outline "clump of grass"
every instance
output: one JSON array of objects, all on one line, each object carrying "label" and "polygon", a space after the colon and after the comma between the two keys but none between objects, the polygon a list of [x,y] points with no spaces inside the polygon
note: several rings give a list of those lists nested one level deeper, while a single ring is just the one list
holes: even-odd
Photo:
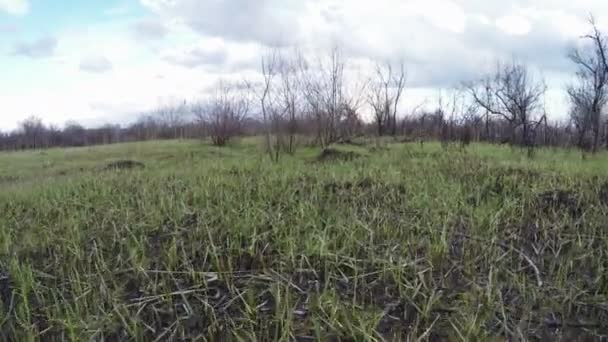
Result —
[{"label": "clump of grass", "polygon": [[[608,285],[605,262],[607,205],[603,198],[603,180],[597,160],[584,170],[577,155],[559,151],[560,165],[553,162],[551,155],[541,150],[533,162],[504,148],[474,144],[465,151],[444,151],[439,144],[412,145],[390,144],[365,158],[333,163],[308,163],[315,149],[302,149],[274,164],[255,152],[256,141],[245,140],[223,152],[192,142],[156,142],[81,149],[51,150],[45,155],[22,153],[0,155],[0,175],[11,174],[18,166],[39,165],[41,157],[48,159],[52,168],[27,169],[10,186],[0,183],[0,336],[4,340],[290,340],[479,340],[603,338],[608,334]],[[80,172],[101,160],[140,160],[149,166],[139,172]],[[66,174],[57,178],[57,170],[66,170]]]}]

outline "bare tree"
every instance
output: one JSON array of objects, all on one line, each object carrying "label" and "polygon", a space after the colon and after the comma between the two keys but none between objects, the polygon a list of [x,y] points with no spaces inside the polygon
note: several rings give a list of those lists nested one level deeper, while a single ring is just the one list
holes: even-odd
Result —
[{"label": "bare tree", "polygon": [[249,113],[250,107],[250,99],[248,87],[236,84],[231,84],[224,81],[220,81],[215,91],[207,100],[195,104],[191,107],[191,111],[200,124],[204,125],[208,129],[213,145],[220,146],[224,146],[235,136],[239,134],[242,123]]},{"label": "bare tree", "polygon": [[157,120],[162,127],[168,131],[171,138],[181,138],[182,134],[180,134],[180,126],[183,125],[185,119],[185,115],[187,111],[186,106],[186,102],[184,101],[180,103],[172,103],[164,104],[158,107],[152,114],[153,118]]},{"label": "bare tree", "polygon": [[282,146],[282,136],[281,123],[284,112],[279,107],[277,103],[278,87],[274,82],[279,72],[280,63],[278,50],[273,50],[262,58],[261,63],[261,69],[263,78],[261,90],[259,96],[262,115],[266,131],[265,137],[266,141],[266,148],[272,161],[278,162]]},{"label": "bare tree", "polygon": [[68,121],[65,125],[63,132],[64,139],[63,144],[70,146],[83,146],[87,145],[87,133],[85,128],[76,121]]},{"label": "bare tree", "polygon": [[[491,121],[490,116],[490,112],[488,109],[484,109],[484,113],[485,131],[484,135],[486,140],[493,141],[493,136],[490,131],[490,123]],[[486,82],[484,85],[484,90],[485,90],[482,96],[485,95],[485,99],[488,103],[491,99],[491,93],[489,90],[489,83],[488,85],[489,80],[486,80]]]},{"label": "bare tree", "polygon": [[[536,129],[544,117],[543,104],[546,87],[544,81],[537,81],[531,74],[525,65],[513,62],[508,64],[498,64],[495,73],[485,78],[480,84],[468,86],[475,102],[482,108],[492,114],[503,118],[509,125],[512,144],[516,142],[516,135],[518,128],[522,130],[520,144],[527,147],[529,156],[532,156]],[[543,112],[540,117],[538,112]]]},{"label": "bare tree", "polygon": [[286,118],[286,132],[288,136],[287,151],[291,154],[295,153],[296,143],[295,139],[298,128],[298,117],[301,111],[301,80],[297,60],[291,56],[282,55],[279,61],[279,73],[281,83],[279,87],[279,100],[284,110],[283,111]]},{"label": "bare tree", "polygon": [[397,131],[397,116],[399,104],[405,87],[407,77],[405,67],[402,61],[396,71],[392,64],[388,62],[383,65],[376,64],[375,78],[370,81],[369,92],[367,98],[368,104],[372,107],[374,115],[374,120],[377,127],[377,132],[379,136],[383,136],[388,128],[392,135],[396,137]]},{"label": "bare tree", "polygon": [[27,148],[42,148],[47,146],[46,136],[47,130],[41,119],[35,116],[31,116],[19,124],[19,129],[22,133],[23,137],[23,144],[21,144]]},{"label": "bare tree", "polygon": [[469,101],[463,88],[457,87],[448,90],[445,94],[441,89],[438,96],[438,107],[434,114],[435,122],[440,126],[440,140],[445,148],[451,142],[459,141],[462,147],[468,145],[473,138],[473,134],[481,119],[477,113],[478,107],[475,101]]},{"label": "bare tree", "polygon": [[591,150],[596,153],[598,147],[601,128],[601,119],[603,110],[608,100],[607,86],[608,82],[608,67],[605,52],[607,48],[607,42],[597,27],[592,16],[589,20],[593,32],[582,37],[591,42],[583,47],[574,49],[568,54],[568,58],[577,66],[576,83],[569,86],[567,90],[571,104],[570,117],[578,132],[577,144],[581,148],[588,146],[585,140],[588,132],[591,131],[592,135]]},{"label": "bare tree", "polygon": [[317,64],[313,66],[302,57],[298,60],[302,76],[302,92],[316,126],[317,141],[324,147],[342,138],[340,134],[340,127],[345,120],[348,114],[356,113],[359,101],[354,94],[349,93],[348,87],[345,76],[346,63],[338,49],[334,48],[325,60],[319,59]]},{"label": "bare tree", "polygon": [[261,62],[261,70],[262,80],[259,87],[254,87],[250,85],[252,89],[256,89],[256,93],[259,100],[265,131],[265,140],[266,148],[272,160],[277,161],[282,151],[292,154],[295,152],[299,118],[302,112],[302,80],[299,66],[300,60],[284,51],[273,49],[263,56]]}]

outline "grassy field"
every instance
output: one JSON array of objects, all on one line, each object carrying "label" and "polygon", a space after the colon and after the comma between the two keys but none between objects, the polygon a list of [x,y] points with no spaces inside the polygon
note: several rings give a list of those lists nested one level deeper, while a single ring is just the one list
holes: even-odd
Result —
[{"label": "grassy field", "polygon": [[[438,144],[375,144],[335,147],[352,153],[319,159],[319,149],[305,148],[275,164],[267,160],[256,141],[247,139],[227,148],[216,148],[194,141],[149,142],[97,147],[9,153],[0,153],[0,340],[90,340],[329,341],[505,341],[509,340],[592,341],[608,337],[608,154],[603,153],[583,161],[577,151],[541,149],[531,161],[520,150],[488,145],[472,145],[464,152],[454,147],[446,151]],[[118,170],[106,167],[117,160],[139,161],[146,167]]]}]

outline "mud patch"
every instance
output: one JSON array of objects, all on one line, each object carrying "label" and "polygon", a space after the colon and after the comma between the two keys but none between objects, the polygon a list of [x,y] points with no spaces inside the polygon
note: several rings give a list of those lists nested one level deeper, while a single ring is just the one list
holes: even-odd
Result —
[{"label": "mud patch", "polygon": [[583,206],[580,199],[578,197],[574,192],[569,190],[558,189],[556,190],[551,190],[541,193],[536,200],[536,208],[541,210],[545,213],[564,211],[568,212],[572,217],[580,217],[583,211]]},{"label": "mud patch", "polygon": [[349,151],[341,151],[336,149],[330,148],[325,148],[321,153],[316,159],[317,162],[321,162],[344,161],[351,161],[358,158],[362,155],[355,152]]},{"label": "mud patch", "polygon": [[143,169],[145,166],[143,163],[131,160],[120,160],[118,161],[112,162],[106,165],[107,166],[103,169],[108,171],[119,170]]},{"label": "mud patch", "polygon": [[446,155],[439,152],[428,152],[421,150],[406,150],[404,154],[405,157],[409,159],[440,159],[444,157]]},{"label": "mud patch", "polygon": [[19,179],[19,177],[11,175],[7,176],[0,176],[0,184],[5,183],[13,183],[18,181]]},{"label": "mud patch", "polygon": [[599,190],[598,193],[599,200],[602,205],[608,205],[608,181],[603,184],[602,185]]},{"label": "mud patch", "polygon": [[12,305],[14,290],[9,274],[0,270],[0,303],[4,309],[5,313],[10,314],[10,312]]},{"label": "mud patch", "polygon": [[350,191],[365,190],[373,187],[375,182],[375,181],[370,178],[364,178],[360,180],[355,182],[330,182],[326,183],[323,187],[324,191],[330,193],[348,192]]},{"label": "mud patch", "polygon": [[362,147],[367,145],[367,143],[350,139],[343,139],[336,142],[336,144],[343,145],[350,145],[355,146]]},{"label": "mud patch", "polygon": [[387,151],[391,150],[386,146],[382,146],[378,145],[380,146],[373,146],[369,148],[370,153],[378,153]]}]

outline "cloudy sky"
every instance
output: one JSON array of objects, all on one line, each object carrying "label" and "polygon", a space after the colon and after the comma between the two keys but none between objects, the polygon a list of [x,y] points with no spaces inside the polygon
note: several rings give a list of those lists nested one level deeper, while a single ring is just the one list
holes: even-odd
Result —
[{"label": "cloudy sky", "polygon": [[516,59],[527,63],[544,76],[550,88],[548,106],[554,118],[563,117],[566,109],[563,89],[571,77],[572,67],[565,57],[566,52],[588,28],[584,20],[592,12],[602,28],[608,32],[608,0],[373,0],[9,0],[0,0],[0,130],[14,129],[18,122],[31,115],[39,116],[48,122],[60,125],[73,119],[90,126],[134,120],[139,113],[166,103],[201,97],[219,77],[254,75],[264,46],[296,46],[318,51],[337,45],[351,58],[404,59],[409,72],[408,103],[413,105],[428,97],[432,100],[438,89],[452,86],[461,81],[475,78],[499,59]]}]

